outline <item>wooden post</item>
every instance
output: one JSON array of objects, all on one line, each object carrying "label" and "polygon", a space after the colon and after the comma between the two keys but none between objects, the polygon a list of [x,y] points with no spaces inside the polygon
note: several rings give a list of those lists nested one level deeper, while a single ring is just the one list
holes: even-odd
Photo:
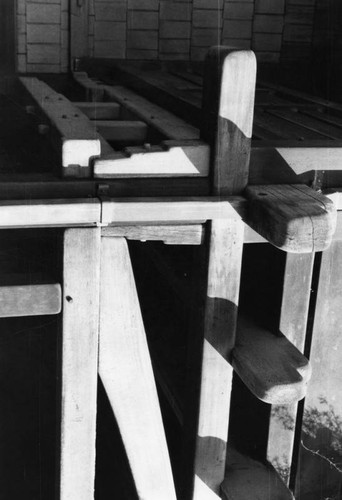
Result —
[{"label": "wooden post", "polygon": [[96,410],[98,364],[98,325],[99,303],[100,228],[89,229],[66,229],[64,236],[64,279],[63,288],[64,294],[62,348],[61,438],[60,475],[60,500],[94,500],[95,452]]},{"label": "wooden post", "polygon": [[[192,491],[191,496],[193,500],[219,498],[221,484],[225,474],[226,451],[232,379],[232,368],[229,362],[235,341],[242,253],[244,233],[244,223],[237,218],[226,221],[212,220],[210,228],[210,234],[207,242],[208,264],[207,284],[205,292],[205,311],[202,330],[201,350],[197,434],[195,441],[195,450]],[[211,147],[212,194],[220,196],[225,195],[240,194],[247,184],[248,176],[250,142],[252,128],[256,71],[255,55],[249,51],[231,51],[226,48],[216,47],[210,50],[206,60],[204,80],[202,139],[207,141]],[[190,332],[191,337],[197,332]]]},{"label": "wooden post", "polygon": [[126,240],[122,238],[102,238],[101,273],[100,343],[99,360],[99,372],[121,434],[137,491],[139,499],[158,500],[176,500],[170,463],[154,378],[132,270]]},{"label": "wooden post", "polygon": [[[283,288],[279,329],[300,351],[304,352],[305,341],[307,326],[309,304],[311,293],[311,287],[314,253],[300,254],[287,253],[284,274]],[[267,458],[278,471],[287,485],[289,484],[294,445],[294,439],[298,405],[273,405],[271,410],[269,428],[269,434],[267,448]]]},{"label": "wooden post", "polygon": [[70,48],[71,64],[73,63],[74,59],[88,56],[88,22],[89,24],[88,15],[89,10],[88,1],[90,0],[70,0]]}]

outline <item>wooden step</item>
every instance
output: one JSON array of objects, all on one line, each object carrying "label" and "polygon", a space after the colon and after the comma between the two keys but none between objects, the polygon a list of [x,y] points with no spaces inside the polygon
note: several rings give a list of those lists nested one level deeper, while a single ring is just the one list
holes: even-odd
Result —
[{"label": "wooden step", "polygon": [[240,315],[238,323],[236,343],[232,355],[232,363],[233,367],[245,384],[256,397],[269,404],[293,404],[305,396],[311,373],[311,367],[309,362],[299,350],[281,333],[273,333],[262,328],[249,319]]},{"label": "wooden step", "polygon": [[294,498],[291,492],[285,485],[276,471],[268,462],[264,462],[258,461],[239,452],[229,445],[227,454],[226,473],[225,478],[221,486],[222,500],[293,500]]}]

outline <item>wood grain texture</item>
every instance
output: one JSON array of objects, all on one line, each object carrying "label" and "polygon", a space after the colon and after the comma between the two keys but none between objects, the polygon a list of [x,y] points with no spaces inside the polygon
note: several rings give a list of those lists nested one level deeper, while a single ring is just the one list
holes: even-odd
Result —
[{"label": "wood grain texture", "polygon": [[199,245],[203,243],[204,232],[204,228],[202,224],[196,224],[174,225],[168,224],[170,225],[158,225],[136,226],[131,225],[123,226],[110,226],[102,228],[102,237],[124,237],[129,240],[152,241],[162,241],[166,244],[179,245]]},{"label": "wood grain texture", "polygon": [[213,190],[220,190],[220,194],[238,194],[247,186],[251,143],[256,73],[256,63],[254,54],[250,51],[233,51],[223,47],[215,47],[209,50],[205,63],[203,95],[203,115],[201,131],[201,138],[209,143],[212,150]]},{"label": "wood grain texture", "polygon": [[281,333],[275,334],[265,330],[244,317],[239,317],[236,344],[233,352],[232,365],[245,384],[256,397],[269,404],[291,404],[297,402],[305,396],[307,385],[311,375],[311,368],[309,362],[291,342]]},{"label": "wood grain texture", "polygon": [[218,499],[221,484],[224,478],[230,404],[230,396],[232,380],[232,368],[229,362],[235,341],[235,337],[243,239],[243,224],[239,221],[226,221],[214,220],[211,224],[211,232],[209,248],[208,273],[208,280],[206,293],[204,325],[203,350],[201,362],[201,373],[198,420],[194,468],[194,484],[191,498],[195,500],[202,498]]},{"label": "wood grain texture", "polygon": [[[300,352],[304,353],[304,348],[307,328],[309,304],[312,291],[312,274],[315,254],[295,254],[287,253],[284,273],[279,330]],[[297,404],[291,405],[281,405],[272,406],[269,425],[269,433],[267,447],[267,458],[272,465],[282,472],[282,479],[289,485],[294,448],[295,430],[298,409]]]},{"label": "wood grain texture", "polygon": [[[336,241],[323,253],[319,269],[318,285],[309,358],[312,365],[312,374],[304,404],[301,439],[303,444],[300,448],[300,460],[297,473],[295,495],[299,495],[299,491],[305,491],[309,497],[321,488],[329,492],[329,496],[339,498],[341,484],[341,472],[335,468],[332,464],[340,468],[341,458],[341,447],[336,443],[340,443],[342,410],[341,389],[342,380],[341,359],[342,338],[339,334],[342,317],[341,301],[342,297],[341,267],[342,263],[342,241]],[[312,454],[317,450],[319,455]],[[311,473],[305,473],[305,469]]]},{"label": "wood grain texture", "polygon": [[285,251],[296,253],[308,253],[325,250],[330,245],[336,226],[336,208],[331,200],[310,188],[304,185],[266,185],[249,187],[245,191],[249,203],[246,222],[275,246]]},{"label": "wood grain texture", "polygon": [[102,243],[101,271],[100,351],[99,356],[99,373],[118,424],[128,458],[139,499],[172,500],[176,499],[168,453],[155,383],[131,265],[126,241],[122,238],[103,238]]},{"label": "wood grain texture", "polygon": [[60,481],[60,500],[74,500],[78,499],[93,500],[94,496],[95,462],[96,403],[97,395],[99,294],[100,251],[100,228],[89,229],[67,229],[64,234],[63,301],[62,368],[61,431]]}]

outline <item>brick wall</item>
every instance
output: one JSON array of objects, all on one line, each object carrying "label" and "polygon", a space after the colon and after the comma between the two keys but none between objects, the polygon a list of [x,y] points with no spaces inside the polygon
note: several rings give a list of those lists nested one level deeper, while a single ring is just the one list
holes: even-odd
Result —
[{"label": "brick wall", "polygon": [[68,67],[68,34],[69,30],[68,26],[69,22],[68,17],[68,0],[17,0],[17,68],[19,72],[45,72],[58,73],[67,71]]}]

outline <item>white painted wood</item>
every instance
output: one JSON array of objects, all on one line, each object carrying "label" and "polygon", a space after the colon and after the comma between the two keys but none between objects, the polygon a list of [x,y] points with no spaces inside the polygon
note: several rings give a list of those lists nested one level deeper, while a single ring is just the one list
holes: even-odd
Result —
[{"label": "white painted wood", "polygon": [[98,199],[85,198],[87,199],[70,199],[28,200],[0,201],[0,228],[29,227],[40,227],[78,225],[94,225],[100,222],[101,214],[101,205]]},{"label": "white painted wood", "polygon": [[102,243],[101,268],[101,295],[99,373],[119,427],[138,494],[139,499],[158,500],[176,500],[171,469],[155,383],[131,265],[126,241],[122,238],[103,238]]},{"label": "white painted wood", "polygon": [[61,434],[60,479],[60,500],[94,500],[95,452],[96,412],[98,361],[99,282],[100,264],[100,228],[82,228],[80,229],[67,229],[64,234],[63,303],[62,364]]}]

